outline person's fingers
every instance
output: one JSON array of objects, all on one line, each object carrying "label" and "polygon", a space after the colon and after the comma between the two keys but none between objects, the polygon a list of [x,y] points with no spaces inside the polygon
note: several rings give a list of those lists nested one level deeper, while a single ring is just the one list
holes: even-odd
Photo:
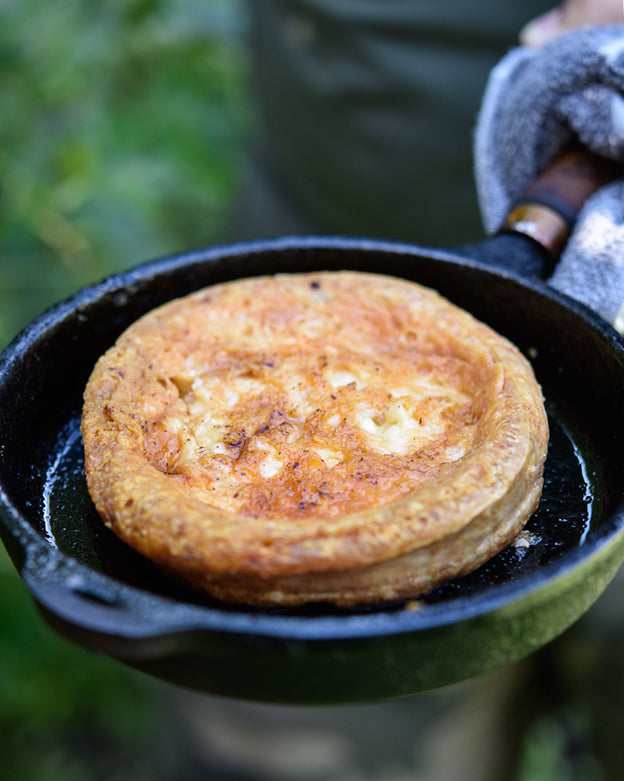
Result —
[{"label": "person's fingers", "polygon": [[568,31],[591,24],[598,25],[603,24],[624,23],[624,0],[567,0],[558,6],[530,21],[521,31],[519,36],[520,42],[524,45],[538,48]]},{"label": "person's fingers", "polygon": [[520,32],[519,39],[521,44],[535,48],[539,48],[563,33],[562,22],[562,13],[560,8],[556,7],[530,21]]},{"label": "person's fingers", "polygon": [[597,24],[624,23],[624,5],[622,0],[565,0],[561,6],[563,28],[569,30],[589,24]]}]

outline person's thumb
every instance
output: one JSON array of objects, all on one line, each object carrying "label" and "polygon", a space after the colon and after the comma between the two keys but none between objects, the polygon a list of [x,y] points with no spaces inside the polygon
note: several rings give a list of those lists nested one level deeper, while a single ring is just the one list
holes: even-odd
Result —
[{"label": "person's thumb", "polygon": [[563,25],[563,15],[561,9],[557,7],[533,19],[521,30],[519,35],[520,43],[528,47],[539,48],[558,37],[566,31]]}]

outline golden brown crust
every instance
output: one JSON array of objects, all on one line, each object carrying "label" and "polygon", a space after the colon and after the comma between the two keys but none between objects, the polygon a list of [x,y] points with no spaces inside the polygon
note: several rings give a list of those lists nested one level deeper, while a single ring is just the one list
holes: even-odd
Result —
[{"label": "golden brown crust", "polygon": [[221,599],[257,605],[295,605],[325,600],[340,605],[367,604],[415,596],[486,561],[515,537],[539,502],[548,433],[541,393],[527,361],[512,344],[432,291],[404,280],[354,272],[325,272],[245,279],[208,288],[154,310],[129,328],[96,365],[85,392],[83,431],[89,492],[105,522],[131,546],[194,585]]}]

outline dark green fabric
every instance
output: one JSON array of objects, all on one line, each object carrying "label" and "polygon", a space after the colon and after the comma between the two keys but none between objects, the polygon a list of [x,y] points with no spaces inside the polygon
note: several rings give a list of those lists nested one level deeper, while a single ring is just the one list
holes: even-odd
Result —
[{"label": "dark green fabric", "polygon": [[488,73],[509,47],[515,45],[521,25],[551,5],[543,0],[502,3],[496,0],[467,3],[447,0],[258,0],[250,4],[251,18],[250,36],[255,94],[263,129],[254,158],[247,189],[239,205],[235,234],[242,238],[305,232],[377,236],[425,243],[450,244],[482,236],[472,175],[472,131]]}]

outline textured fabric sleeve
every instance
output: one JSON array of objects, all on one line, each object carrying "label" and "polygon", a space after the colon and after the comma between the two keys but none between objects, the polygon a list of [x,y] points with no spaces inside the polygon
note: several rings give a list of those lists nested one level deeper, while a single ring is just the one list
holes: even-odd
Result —
[{"label": "textured fabric sleeve", "polygon": [[[624,161],[624,25],[589,27],[566,35],[540,50],[517,48],[509,52],[491,73],[484,95],[475,132],[475,173],[480,207],[486,231],[493,232],[499,228],[511,205],[529,181],[575,138],[592,150],[614,161]],[[624,184],[617,182],[598,192],[583,208],[569,242],[549,282],[553,286],[590,306],[612,322],[616,321],[624,300]]]}]

